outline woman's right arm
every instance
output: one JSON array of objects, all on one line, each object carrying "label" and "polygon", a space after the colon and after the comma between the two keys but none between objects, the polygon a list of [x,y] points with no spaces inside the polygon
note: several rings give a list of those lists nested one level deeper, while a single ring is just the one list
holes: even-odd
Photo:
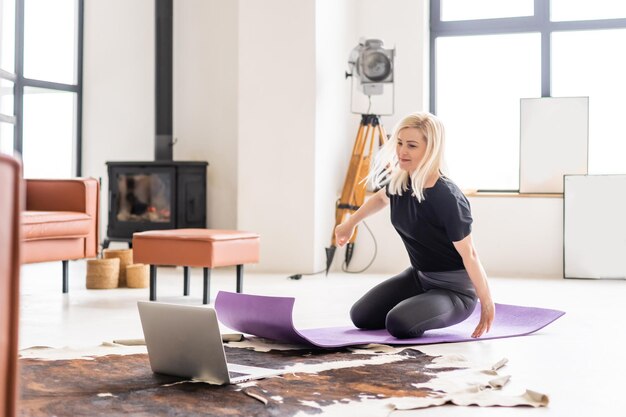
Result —
[{"label": "woman's right arm", "polygon": [[389,199],[386,194],[386,189],[382,188],[373,195],[373,196],[366,200],[364,204],[346,220],[336,227],[335,232],[336,241],[337,245],[341,247],[349,241],[353,233],[355,228],[361,221],[385,207],[389,204]]}]

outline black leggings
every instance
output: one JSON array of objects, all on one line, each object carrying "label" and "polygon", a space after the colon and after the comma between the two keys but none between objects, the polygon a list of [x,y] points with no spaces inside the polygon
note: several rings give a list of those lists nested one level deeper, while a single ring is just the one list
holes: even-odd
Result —
[{"label": "black leggings", "polygon": [[468,275],[465,270],[438,272],[421,272],[411,267],[403,272],[375,286],[354,304],[350,312],[351,318],[356,327],[364,329],[379,329],[386,328],[392,336],[399,338],[411,338],[421,336],[426,330],[447,327],[460,322],[467,318],[474,310],[477,300],[474,288]]}]

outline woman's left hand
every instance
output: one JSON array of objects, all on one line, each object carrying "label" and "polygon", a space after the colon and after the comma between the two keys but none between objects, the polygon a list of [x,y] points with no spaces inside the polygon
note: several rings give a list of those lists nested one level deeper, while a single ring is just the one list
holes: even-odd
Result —
[{"label": "woman's left hand", "polygon": [[472,338],[477,338],[489,331],[491,327],[494,320],[495,314],[495,306],[492,300],[489,300],[485,302],[481,301],[481,314],[480,321],[476,328],[472,334]]}]

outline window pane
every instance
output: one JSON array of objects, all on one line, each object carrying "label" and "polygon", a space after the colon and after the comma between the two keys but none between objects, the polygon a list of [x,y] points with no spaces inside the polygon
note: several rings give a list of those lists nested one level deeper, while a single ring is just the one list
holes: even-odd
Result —
[{"label": "window pane", "polygon": [[626,43],[626,29],[612,30],[568,32],[555,32],[552,36],[552,95],[557,96],[589,96],[589,174],[626,174],[626,127],[623,122],[626,92],[626,84],[623,77],[626,72],[626,55],[615,50]]},{"label": "window pane", "polygon": [[441,21],[469,20],[499,18],[526,16],[532,16],[534,13],[534,0],[529,0],[441,0]]},{"label": "window pane", "polygon": [[75,175],[75,163],[74,159],[75,133],[76,93],[59,91],[28,87],[24,87],[23,144],[24,176],[28,178],[67,178]]},{"label": "window pane", "polygon": [[27,78],[71,84],[76,83],[76,54],[77,0],[25,0],[25,11],[24,28],[25,32],[24,59],[24,76]]},{"label": "window pane", "polygon": [[586,0],[552,0],[550,13],[552,21],[567,21],[584,20],[603,19],[626,18],[626,2],[613,0],[596,0],[592,1]]},{"label": "window pane", "polygon": [[446,152],[450,175],[462,188],[483,189],[517,190],[519,186],[519,142],[520,98],[541,96],[540,33],[437,38],[437,72],[436,76],[437,112],[446,127],[447,148]]},{"label": "window pane", "polygon": [[3,153],[12,155],[14,152],[14,128],[13,124],[8,123],[0,122],[0,153]]},{"label": "window pane", "polygon": [[0,68],[9,72],[15,73],[14,63],[15,47],[15,0],[0,0]]},{"label": "window pane", "polygon": [[4,79],[0,79],[0,114],[2,114],[10,116],[14,116],[14,84],[12,81]]}]

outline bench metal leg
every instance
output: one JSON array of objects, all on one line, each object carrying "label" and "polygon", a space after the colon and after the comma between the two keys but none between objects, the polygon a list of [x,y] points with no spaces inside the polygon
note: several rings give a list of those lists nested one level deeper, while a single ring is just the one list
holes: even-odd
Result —
[{"label": "bench metal leg", "polygon": [[210,275],[211,269],[205,267],[203,270],[204,285],[203,292],[203,304],[209,304],[210,294]]},{"label": "bench metal leg", "polygon": [[157,273],[157,266],[155,265],[150,265],[150,301],[156,301],[156,293]]},{"label": "bench metal leg", "polygon": [[237,265],[236,269],[237,273],[236,290],[237,293],[241,293],[242,291],[243,277],[243,265],[239,264],[241,265]]},{"label": "bench metal leg", "polygon": [[63,260],[62,263],[62,292],[64,293],[68,293],[68,275],[69,273],[68,268],[69,270],[68,265],[69,261],[67,260]]},{"label": "bench metal leg", "polygon": [[184,269],[184,296],[188,296],[190,292],[189,289],[190,282],[189,267],[185,266]]}]

